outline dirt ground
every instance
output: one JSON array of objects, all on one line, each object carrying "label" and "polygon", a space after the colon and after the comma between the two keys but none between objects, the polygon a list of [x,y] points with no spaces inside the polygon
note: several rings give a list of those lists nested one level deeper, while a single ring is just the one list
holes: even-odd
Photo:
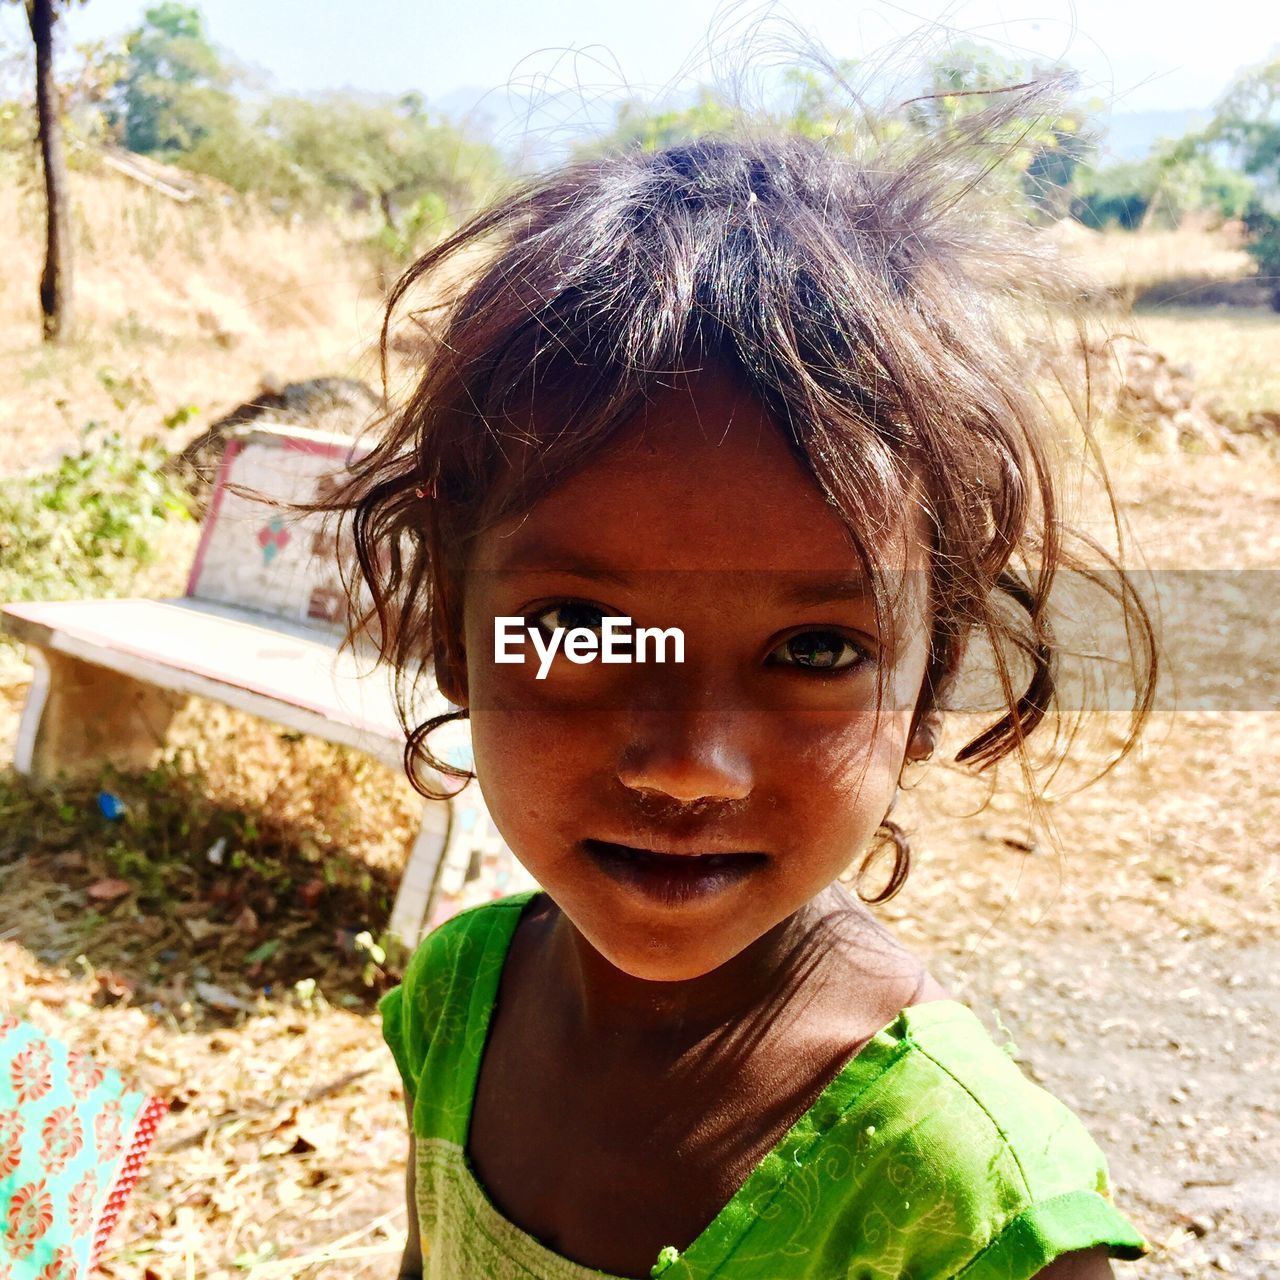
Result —
[{"label": "dirt ground", "polygon": [[[974,814],[982,790],[955,770],[933,765],[907,798],[904,816],[915,837],[912,877],[883,914],[999,1035],[1012,1035],[1023,1068],[1077,1109],[1109,1156],[1118,1202],[1156,1247],[1153,1257],[1115,1270],[1145,1280],[1224,1274],[1260,1278],[1280,1275],[1280,1063],[1274,1011],[1280,998],[1280,857],[1280,704],[1267,579],[1280,561],[1280,463],[1260,450],[1242,458],[1120,457],[1117,478],[1139,544],[1177,590],[1164,638],[1180,701],[1163,700],[1143,748],[1094,787],[1052,805],[1053,837],[1034,831],[1011,789]],[[100,869],[68,838],[22,846],[0,833],[0,1001],[176,1102],[104,1262],[107,1276],[169,1280],[193,1277],[391,1276],[403,1239],[404,1126],[399,1083],[371,1005],[385,978],[367,988],[337,929],[316,969],[317,994],[282,983],[265,993],[247,974],[234,928],[146,910],[138,893],[92,905],[86,891]],[[278,772],[246,806],[266,806],[300,766],[274,731],[200,719],[212,758],[253,759],[255,731]],[[397,782],[373,772],[343,793],[354,807],[404,806]],[[1098,716],[1073,758],[1086,766],[1117,740],[1118,720]],[[24,688],[16,670],[0,704],[0,738],[7,752]],[[203,979],[247,1000],[250,1010],[220,1012],[199,999],[194,984]],[[33,800],[10,786],[4,827],[30,832]],[[310,756],[310,786],[326,762]],[[281,915],[275,932],[304,925]]]}]

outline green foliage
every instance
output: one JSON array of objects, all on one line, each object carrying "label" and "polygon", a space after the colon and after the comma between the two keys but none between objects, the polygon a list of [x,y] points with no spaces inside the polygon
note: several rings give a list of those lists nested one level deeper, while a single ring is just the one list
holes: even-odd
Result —
[{"label": "green foliage", "polygon": [[204,134],[185,152],[168,156],[169,161],[191,172],[212,178],[241,194],[284,203],[291,207],[312,207],[318,205],[316,184],[310,175],[301,170],[278,140],[263,130],[242,104],[229,102],[216,127]]},{"label": "green foliage", "polygon": [[788,68],[784,73],[783,80],[790,97],[783,110],[783,122],[788,130],[813,139],[822,139],[849,133],[856,113],[851,107],[850,97],[844,86],[852,79],[858,64],[853,60],[843,60],[826,74],[796,67]]},{"label": "green foliage", "polygon": [[0,153],[23,153],[31,150],[35,137],[34,114],[30,107],[15,101],[0,102]]},{"label": "green foliage", "polygon": [[[1219,104],[1214,119],[1204,136],[1206,141],[1224,143],[1233,150],[1243,170],[1255,179],[1255,193],[1245,220],[1251,238],[1247,248],[1259,264],[1260,273],[1274,277],[1280,274],[1280,56],[1254,67],[1239,76]],[[1272,293],[1272,306],[1280,312],[1280,283]]]},{"label": "green foliage", "polygon": [[111,118],[128,149],[154,155],[220,181],[238,192],[255,195],[293,209],[374,211],[382,228],[380,250],[398,259],[414,251],[421,234],[439,229],[449,215],[480,205],[505,171],[497,150],[449,122],[429,115],[420,94],[385,97],[329,94],[310,97],[280,96],[256,102],[233,93],[238,76],[209,41],[196,8],[168,0],[145,10],[142,24],[125,41],[125,70],[115,89]]},{"label": "green foliage", "polygon": [[[76,44],[75,59],[60,64],[59,92],[63,106],[62,125],[67,146],[66,163],[70,169],[92,167],[97,161],[97,147],[114,136],[109,119],[114,95],[126,65],[122,47],[103,41]],[[13,56],[12,75],[5,76],[9,59],[0,54],[0,84],[11,97],[0,97],[0,175],[15,177],[34,192],[41,184],[37,140],[38,122],[31,91],[29,51],[23,49],[21,57]]]},{"label": "green foliage", "polygon": [[[119,594],[128,590],[140,568],[155,559],[165,525],[172,519],[190,519],[184,497],[162,469],[169,453],[155,436],[131,444],[118,428],[91,421],[81,432],[80,447],[43,474],[0,479],[0,600],[27,600]],[[138,394],[138,382],[105,371],[99,376],[119,407],[131,405]],[[168,430],[188,420],[194,410],[185,406],[164,420]]]},{"label": "green foliage", "polygon": [[449,211],[443,197],[435,192],[429,192],[416,200],[396,225],[384,224],[372,238],[371,247],[380,266],[386,274],[394,274],[417,255],[425,245],[438,238],[449,224]]},{"label": "green foliage", "polygon": [[1254,183],[1240,171],[1223,166],[1193,135],[1187,139],[1159,144],[1145,159],[1080,171],[1076,184],[1076,196],[1071,205],[1072,216],[1084,224],[1098,229],[1112,224],[1128,230],[1149,223],[1176,227],[1187,213],[1204,213],[1223,220],[1242,216],[1251,198]]},{"label": "green foliage", "polygon": [[1256,203],[1249,208],[1244,219],[1246,230],[1250,237],[1246,249],[1257,262],[1260,275],[1271,278],[1272,286],[1271,302],[1274,310],[1280,311],[1280,216],[1274,211]]},{"label": "green foliage", "polygon": [[1155,176],[1150,161],[1124,162],[1096,169],[1085,168],[1077,179],[1076,194],[1071,206],[1071,214],[1079,222],[1094,229],[1115,226],[1132,231],[1139,226],[1149,206],[1154,188]]},{"label": "green foliage", "polygon": [[385,228],[403,235],[409,221],[424,226],[442,221],[442,210],[458,211],[479,205],[504,172],[497,151],[446,120],[430,117],[420,96],[412,93],[394,99],[332,94],[309,98],[279,98],[270,103],[261,120],[262,131],[278,143],[300,185],[355,207],[380,210]]},{"label": "green foliage", "polygon": [[113,117],[127,148],[138,153],[168,155],[185,152],[237,119],[237,105],[230,91],[234,76],[207,37],[197,8],[166,0],[144,11],[142,25],[128,36],[125,46],[125,70],[119,84]]},{"label": "green foliage", "polygon": [[1273,196],[1280,194],[1280,56],[1240,74],[1216,108],[1214,119],[1205,135],[1207,141],[1224,143],[1233,148],[1245,172],[1258,178]]},{"label": "green foliage", "polygon": [[[1002,192],[1009,206],[1025,205],[1033,216],[1053,221],[1068,214],[1070,191],[1078,167],[1092,156],[1096,144],[1087,107],[1077,103],[1059,114],[1033,113],[1012,118],[987,143],[994,156],[989,178],[993,192]],[[919,138],[953,138],[963,133],[969,118],[988,109],[999,95],[1016,87],[1044,81],[1066,82],[1067,68],[1014,62],[991,48],[971,42],[959,42],[930,64],[930,81],[924,93],[907,105],[907,118]]]},{"label": "green foliage", "polygon": [[714,90],[703,86],[691,106],[655,111],[650,104],[641,99],[632,99],[620,105],[616,110],[613,127],[606,136],[578,149],[580,155],[637,148],[651,153],[700,136],[728,132],[742,120],[742,113]]},{"label": "green foliage", "polygon": [[[610,132],[578,151],[583,155],[638,147],[651,151],[700,136],[740,131],[778,130],[826,141],[855,153],[874,140],[894,140],[905,146],[923,146],[961,136],[970,117],[992,105],[993,95],[1033,79],[1062,78],[1059,68],[1029,68],[1010,62],[983,45],[960,43],[930,64],[922,91],[896,111],[874,115],[849,88],[858,65],[848,60],[824,71],[795,67],[784,70],[780,99],[769,109],[746,110],[714,89],[702,88],[690,106],[657,110],[635,99],[620,106]],[[993,150],[991,188],[1033,216],[1064,217],[1076,168],[1091,152],[1093,146],[1086,109],[1078,107],[1056,116],[1030,114],[1009,121],[998,136],[986,139]]]},{"label": "green foliage", "polygon": [[[794,66],[783,70],[781,100],[771,109],[749,109],[732,101],[720,89],[700,86],[692,103],[684,106],[658,108],[643,99],[633,98],[617,107],[613,125],[604,135],[574,149],[579,158],[636,148],[651,152],[704,136],[775,129],[821,140],[835,139],[849,147],[857,145],[855,123],[863,117],[845,86],[857,64],[846,60],[825,73]],[[877,126],[883,130],[889,122],[877,121]]]},{"label": "green foliage", "polygon": [[657,110],[642,98],[631,99],[617,107],[612,128],[605,136],[577,149],[580,155],[637,148],[651,152],[707,135],[726,134],[740,128],[774,127],[820,140],[847,133],[854,114],[844,84],[857,65],[847,60],[825,74],[797,67],[787,68],[782,73],[783,99],[772,111],[750,111],[730,101],[721,91],[705,86],[700,87],[691,105]]},{"label": "green foliage", "polygon": [[1167,158],[1158,195],[1177,216],[1190,212],[1209,213],[1223,219],[1239,218],[1244,214],[1253,196],[1254,184],[1247,175],[1221,164],[1208,151],[1198,150],[1191,152],[1176,145],[1167,149]]}]

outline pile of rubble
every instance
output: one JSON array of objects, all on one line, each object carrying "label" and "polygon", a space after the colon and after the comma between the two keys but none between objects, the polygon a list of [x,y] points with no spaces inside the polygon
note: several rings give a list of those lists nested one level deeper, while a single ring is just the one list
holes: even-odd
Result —
[{"label": "pile of rubble", "polygon": [[282,385],[268,375],[264,377],[257,394],[213,423],[167,463],[166,470],[180,480],[190,495],[194,515],[201,516],[219,464],[227,433],[238,427],[258,421],[300,426],[354,436],[377,419],[385,407],[380,397],[362,381],[343,377],[323,377]]},{"label": "pile of rubble", "polygon": [[1059,384],[1079,411],[1087,407],[1092,420],[1107,422],[1133,434],[1139,440],[1169,452],[1184,449],[1213,452],[1238,452],[1248,437],[1280,437],[1280,412],[1257,412],[1244,416],[1225,410],[1213,397],[1198,391],[1191,367],[1177,364],[1135,337],[1121,336],[1084,342],[1067,355],[1060,352],[1044,359],[1045,371]]}]

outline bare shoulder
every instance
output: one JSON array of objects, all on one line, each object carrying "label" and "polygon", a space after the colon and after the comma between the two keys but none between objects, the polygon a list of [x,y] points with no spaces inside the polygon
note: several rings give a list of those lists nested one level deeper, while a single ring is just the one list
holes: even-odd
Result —
[{"label": "bare shoulder", "polygon": [[844,977],[853,981],[848,996],[851,1008],[857,997],[871,991],[878,992],[877,1006],[882,1019],[887,1010],[889,1019],[905,1008],[936,1001],[951,1000],[957,998],[929,972],[925,963],[882,921],[863,903],[851,895],[841,885],[833,885],[815,901],[821,912],[821,932],[832,951],[841,958]]},{"label": "bare shoulder", "polygon": [[912,1006],[942,1000],[951,1000],[956,998],[951,992],[929,973],[925,971],[922,976],[917,990],[910,1002]]},{"label": "bare shoulder", "polygon": [[1099,1247],[1063,1254],[1036,1275],[1036,1280],[1107,1280],[1114,1276],[1106,1247]]}]

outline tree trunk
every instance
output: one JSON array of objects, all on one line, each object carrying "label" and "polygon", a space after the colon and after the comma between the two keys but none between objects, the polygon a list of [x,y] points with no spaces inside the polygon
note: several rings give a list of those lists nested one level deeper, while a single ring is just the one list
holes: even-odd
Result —
[{"label": "tree trunk", "polygon": [[66,172],[62,143],[59,97],[53,71],[53,30],[56,19],[55,0],[27,0],[26,9],[36,53],[36,100],[41,154],[46,193],[46,258],[40,284],[40,297],[45,341],[58,341],[70,335],[73,319],[70,234]]},{"label": "tree trunk", "polygon": [[397,234],[399,230],[397,223],[396,212],[391,192],[384,190],[379,193],[379,204],[385,220],[387,228]]}]

